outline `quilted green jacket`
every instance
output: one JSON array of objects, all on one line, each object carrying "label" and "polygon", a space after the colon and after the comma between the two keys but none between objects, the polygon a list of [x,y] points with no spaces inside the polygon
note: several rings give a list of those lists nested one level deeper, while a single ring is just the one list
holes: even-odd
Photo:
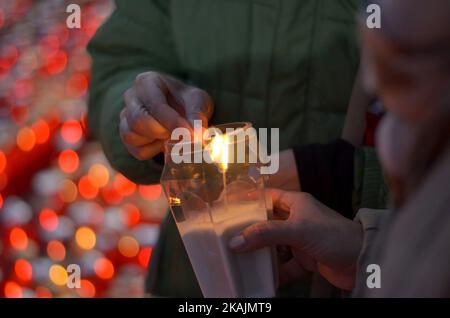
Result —
[{"label": "quilted green jacket", "polygon": [[[359,63],[355,16],[360,0],[127,0],[117,0],[115,10],[91,41],[89,51],[93,59],[92,78],[90,86],[89,117],[90,128],[100,142],[111,165],[135,182],[146,184],[159,182],[162,167],[153,161],[138,161],[128,154],[118,135],[119,113],[123,106],[122,93],[130,87],[137,74],[151,70],[171,75],[206,90],[212,98],[216,107],[211,124],[238,121],[251,121],[255,127],[280,128],[280,150],[308,143],[326,143],[340,136],[354,80]],[[153,255],[149,283],[152,292],[165,296],[196,296],[201,295],[173,222],[168,218],[163,225],[160,241]],[[383,205],[384,198],[379,189],[381,177],[375,154],[370,150],[360,149],[356,152],[354,190],[355,208],[362,206],[376,208]],[[362,200],[370,200],[368,205]]]}]

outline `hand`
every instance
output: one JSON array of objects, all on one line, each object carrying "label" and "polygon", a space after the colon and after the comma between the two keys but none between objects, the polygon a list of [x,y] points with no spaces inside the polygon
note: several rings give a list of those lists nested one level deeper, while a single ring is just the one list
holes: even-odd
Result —
[{"label": "hand", "polygon": [[189,86],[179,81],[155,72],[146,72],[137,76],[133,86],[124,93],[125,106],[120,115],[120,136],[129,152],[139,160],[147,160],[152,158],[163,150],[164,141],[168,139],[172,130],[178,127],[184,127],[192,130],[192,124],[194,120],[202,120],[202,124],[205,128],[212,114],[213,108],[211,99],[207,93],[201,89]]},{"label": "hand", "polygon": [[287,219],[262,222],[248,227],[238,236],[232,238],[229,243],[229,247],[236,252],[245,252],[276,244],[288,245],[292,252],[293,258],[280,268],[280,283],[286,282],[295,279],[306,270],[318,272],[331,283],[338,288],[349,290],[353,288],[355,279],[357,260],[362,244],[362,229],[359,224],[347,219],[336,212],[328,208],[307,193],[295,192],[287,192],[280,190],[267,190],[273,200],[275,212],[287,215]]}]

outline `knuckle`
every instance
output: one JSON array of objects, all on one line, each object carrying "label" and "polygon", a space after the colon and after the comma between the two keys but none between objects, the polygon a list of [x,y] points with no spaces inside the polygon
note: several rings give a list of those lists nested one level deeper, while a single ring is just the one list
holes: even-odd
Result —
[{"label": "knuckle", "polygon": [[150,72],[146,72],[138,74],[135,79],[135,84],[141,84],[144,82],[150,81],[149,82],[157,80],[159,77],[158,73],[153,71],[148,71]]},{"label": "knuckle", "polygon": [[195,98],[205,103],[205,104],[209,102],[210,101],[210,97],[208,93],[207,94],[204,90],[197,88],[192,88],[190,92],[190,96]]},{"label": "knuckle", "polygon": [[130,144],[134,144],[135,141],[134,138],[133,134],[132,134],[128,132],[127,132],[123,134],[122,138],[125,143]]},{"label": "knuckle", "polygon": [[205,91],[199,88],[194,87],[189,90],[187,94],[187,98],[192,100],[197,101],[196,106],[197,106],[199,111],[208,115],[213,112],[212,111],[212,99],[209,94]]}]

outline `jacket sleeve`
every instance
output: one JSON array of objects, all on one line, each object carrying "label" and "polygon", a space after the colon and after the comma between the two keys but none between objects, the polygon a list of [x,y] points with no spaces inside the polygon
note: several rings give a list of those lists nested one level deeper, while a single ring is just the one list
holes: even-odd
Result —
[{"label": "jacket sleeve", "polygon": [[136,76],[140,73],[153,70],[175,76],[182,77],[173,41],[168,5],[169,1],[151,0],[116,0],[116,9],[104,24],[99,29],[89,44],[88,49],[93,61],[88,114],[89,127],[94,136],[99,140],[108,159],[112,166],[134,182],[146,184],[159,182],[162,166],[153,160],[145,161],[139,161],[130,155],[121,141],[119,133],[119,114],[123,107],[123,93],[131,87]]},{"label": "jacket sleeve", "polygon": [[389,196],[389,192],[385,180],[382,169],[377,156],[376,149],[372,147],[360,147],[355,150],[354,159],[353,195],[352,200],[353,210],[356,211],[361,208],[378,209],[385,209],[387,206]]},{"label": "jacket sleeve", "polygon": [[353,220],[361,225],[363,236],[363,240],[357,263],[356,286],[353,292],[353,297],[360,297],[364,294],[363,291],[365,290],[367,274],[366,270],[368,265],[374,263],[374,258],[377,254],[377,250],[382,243],[383,237],[383,233],[380,234],[385,226],[389,221],[390,215],[390,211],[381,209],[369,209],[365,208],[359,210]]},{"label": "jacket sleeve", "polygon": [[360,208],[367,208],[378,209],[386,207],[388,193],[380,166],[374,148],[368,147],[355,148],[353,145],[342,139],[338,139],[326,144],[309,144],[293,148],[299,175],[302,191],[309,193],[323,203],[346,217],[351,219]]}]

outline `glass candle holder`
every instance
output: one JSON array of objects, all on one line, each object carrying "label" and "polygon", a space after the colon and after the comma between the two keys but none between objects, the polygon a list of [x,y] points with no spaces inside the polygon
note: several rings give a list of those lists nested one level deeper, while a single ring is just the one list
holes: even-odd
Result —
[{"label": "glass candle holder", "polygon": [[[264,181],[259,169],[261,165],[256,152],[257,138],[255,133],[250,133],[253,129],[250,123],[232,123],[214,127],[222,133],[215,136],[207,143],[198,144],[192,143],[184,144],[185,154],[192,159],[178,164],[173,160],[172,153],[178,142],[167,141],[165,152],[165,164],[161,179],[161,183],[180,234],[202,291],[204,297],[274,297],[275,291],[273,258],[270,247],[246,253],[235,253],[228,248],[229,240],[250,225],[268,219],[268,212],[264,192]],[[210,156],[210,161],[194,162],[194,158],[199,156],[199,151]]]}]

